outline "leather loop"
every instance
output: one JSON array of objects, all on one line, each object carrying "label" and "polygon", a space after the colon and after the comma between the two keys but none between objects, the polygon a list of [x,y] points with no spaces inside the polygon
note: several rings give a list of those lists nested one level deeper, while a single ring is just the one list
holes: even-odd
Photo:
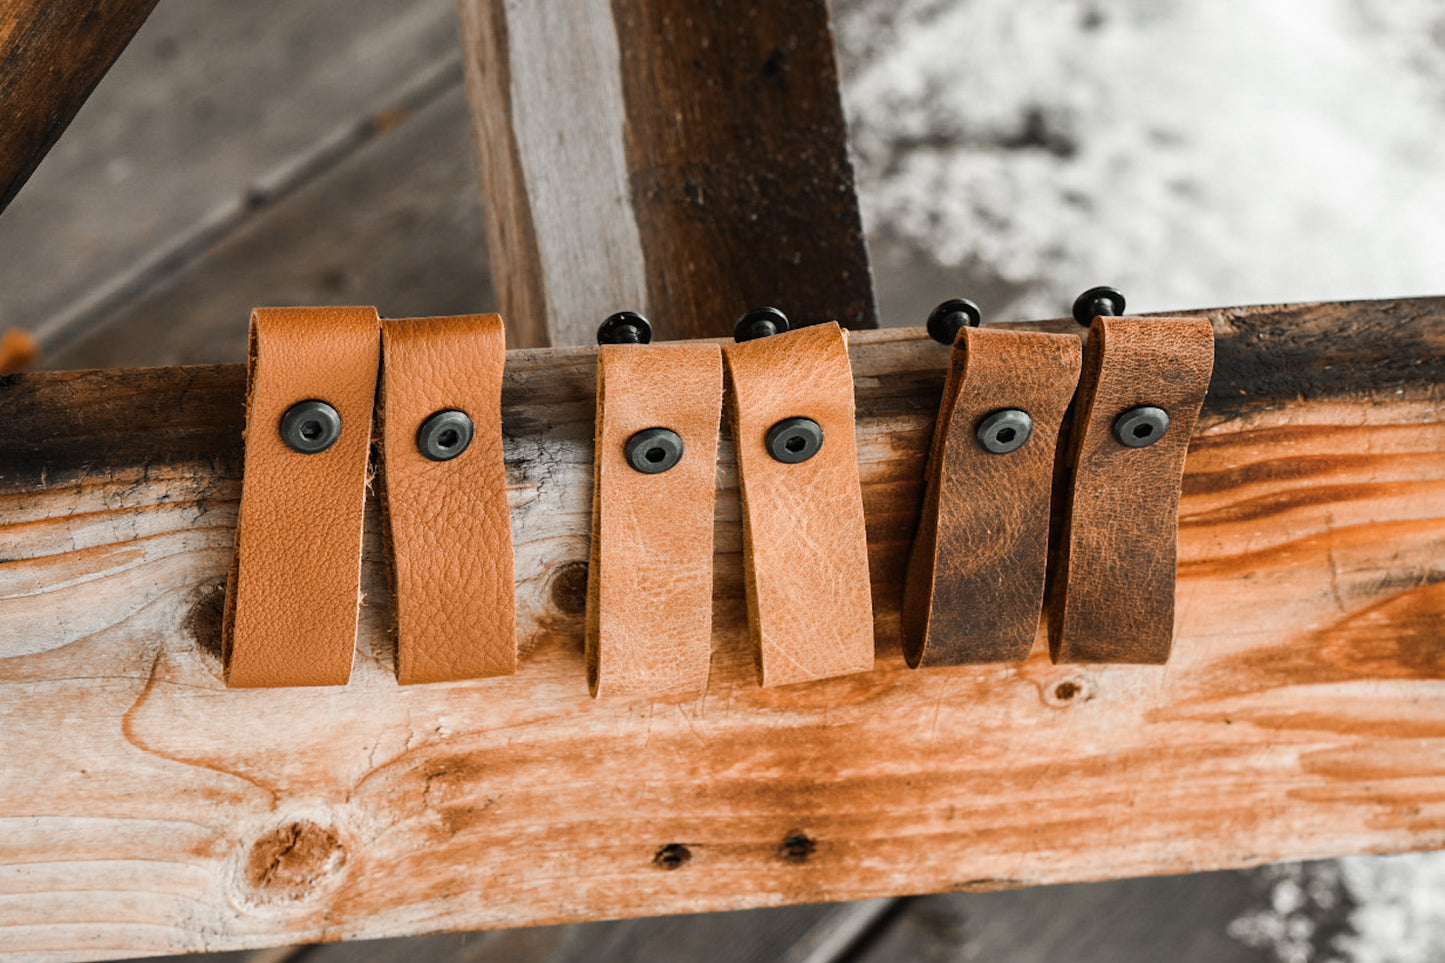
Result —
[{"label": "leather loop", "polygon": [[[710,666],[714,516],[717,455],[722,403],[721,350],[713,343],[603,346],[599,347],[594,499],[586,627],[586,657],[589,687],[594,696],[705,690]],[[681,438],[681,458],[661,472],[652,467],[669,463],[677,453],[672,441],[639,452],[641,471],[628,460],[629,441],[640,432],[663,427]]]},{"label": "leather loop", "polygon": [[[1214,352],[1213,328],[1207,319],[1097,317],[1090,327],[1068,459],[1071,475],[1056,555],[1049,602],[1050,648],[1055,662],[1164,663],[1172,646],[1179,498],[1187,448],[1211,378]],[[1125,413],[1144,406],[1163,410],[1169,420],[1167,430],[1143,448],[1121,443],[1115,428]]]},{"label": "leather loop", "polygon": [[[443,682],[513,674],[517,660],[513,547],[501,426],[501,389],[506,356],[504,323],[500,315],[492,314],[383,321],[383,364],[381,401],[382,489],[391,553],[397,629],[396,673],[401,684]],[[423,451],[424,428],[438,412],[461,412],[447,440],[455,454]],[[473,433],[469,444],[464,441],[468,423]]]},{"label": "leather loop", "polygon": [[[368,458],[380,351],[379,320],[374,307],[337,308],[257,308],[251,317],[243,488],[222,633],[227,685],[234,687],[341,685],[348,683],[353,660],[360,595],[360,568]],[[340,436],[327,449],[309,454],[296,451],[282,438],[282,419],[294,404],[310,400],[326,401],[340,415]]]},{"label": "leather loop", "polygon": [[[750,624],[761,685],[776,686],[870,670],[874,659],[872,611],[866,536],[855,439],[853,383],[845,332],[833,322],[724,347],[728,375],[728,406],[739,466],[744,534],[744,564]],[[790,418],[812,419],[822,430],[822,445],[812,457],[792,463],[775,458],[767,448],[769,431]]]},{"label": "leather loop", "polygon": [[[902,609],[904,652],[911,667],[1026,660],[1038,632],[1045,586],[1051,496],[1059,428],[1079,380],[1082,344],[1078,336],[964,327],[953,346],[949,373],[934,434],[920,523],[910,557]],[[1005,448],[1026,437],[1019,447],[997,454],[980,441],[980,430],[999,411],[1025,413],[1024,427],[1006,427]]]}]

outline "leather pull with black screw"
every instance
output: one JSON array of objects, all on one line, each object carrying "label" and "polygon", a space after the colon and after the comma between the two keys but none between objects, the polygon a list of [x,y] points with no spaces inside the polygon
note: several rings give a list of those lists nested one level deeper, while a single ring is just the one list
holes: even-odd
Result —
[{"label": "leather pull with black screw", "polygon": [[380,352],[380,321],[374,307],[257,308],[251,316],[243,486],[222,630],[226,682],[233,687],[346,685],[352,668],[360,600],[360,570],[367,471]]},{"label": "leather pull with black screw", "polygon": [[501,425],[501,394],[506,355],[504,322],[498,314],[487,315],[384,320],[381,407],[382,485],[397,625],[396,674],[402,684],[445,682],[513,674],[517,661],[513,546]]},{"label": "leather pull with black screw", "polygon": [[[1082,357],[1079,337],[977,326],[977,308],[961,300],[943,303],[930,319],[929,330],[936,340],[952,344],[949,370],[931,449],[922,511],[908,566],[901,616],[904,653],[912,667],[1025,661],[1038,634],[1046,577],[1051,496],[1060,427],[1077,385]],[[948,325],[946,315],[962,315],[968,323]]]},{"label": "leather pull with black screw", "polygon": [[728,375],[728,407],[739,468],[744,535],[744,566],[749,619],[761,685],[774,686],[820,679],[872,669],[874,658],[872,610],[866,535],[855,439],[853,383],[845,332],[833,322],[787,332],[787,319],[774,309],[761,309],[745,315],[736,328],[739,342],[723,348]]},{"label": "leather pull with black screw", "polygon": [[717,456],[722,410],[722,359],[718,345],[705,343],[651,344],[651,325],[637,313],[622,312],[606,319],[599,332],[593,510],[586,625],[586,659],[589,688],[594,696],[704,691],[710,669],[714,516]]},{"label": "leather pull with black screw", "polygon": [[1213,328],[1207,319],[1119,317],[1124,299],[1109,289],[1094,289],[1081,296],[1075,306],[1075,319],[1090,326],[1067,460],[1067,487],[1048,602],[1050,651],[1054,661],[1161,664],[1168,659],[1172,645],[1180,490],[1188,446],[1210,382],[1214,353]]}]

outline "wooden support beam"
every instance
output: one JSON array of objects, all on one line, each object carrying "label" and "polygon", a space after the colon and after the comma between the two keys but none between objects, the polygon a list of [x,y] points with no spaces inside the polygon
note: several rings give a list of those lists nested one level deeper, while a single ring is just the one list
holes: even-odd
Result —
[{"label": "wooden support beam", "polygon": [[0,7],[0,147],[0,213],[9,204],[155,6],[156,0],[11,0]]},{"label": "wooden support beam", "polygon": [[503,405],[517,553],[520,671],[508,679],[402,688],[395,685],[377,517],[370,520],[357,671],[349,688],[227,691],[220,678],[218,624],[237,501],[244,372],[240,366],[15,375],[0,380],[0,960],[72,960],[1033,884],[1250,865],[1288,858],[1445,847],[1445,299],[1209,311],[1219,338],[1215,379],[1183,482],[1177,645],[1168,666],[1052,666],[1041,637],[1028,663],[909,671],[898,650],[897,601],[947,351],[911,329],[859,333],[853,346],[877,636],[877,667],[858,676],[771,690],[757,688],[747,638],[733,457],[725,444],[717,515],[714,662],[703,697],[589,699],[582,650],[593,427],[592,349],[523,350],[511,354]]},{"label": "wooden support beam", "polygon": [[836,320],[851,328],[876,327],[876,309],[850,165],[827,0],[728,3],[679,0],[559,0],[547,3],[459,0],[494,276],[514,345],[589,344],[601,319],[616,309],[639,309],[655,318],[661,338],[724,336],[744,309],[773,303],[801,323]]}]

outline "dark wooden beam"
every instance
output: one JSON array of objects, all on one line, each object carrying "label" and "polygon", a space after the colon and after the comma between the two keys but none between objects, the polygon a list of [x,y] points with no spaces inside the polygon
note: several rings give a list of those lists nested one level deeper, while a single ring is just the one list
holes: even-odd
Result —
[{"label": "dark wooden beam", "polygon": [[0,137],[0,212],[9,204],[155,6],[156,0],[9,0],[0,7]]},{"label": "dark wooden beam", "polygon": [[458,0],[481,160],[493,271],[515,344],[589,344],[602,316],[627,307],[652,315],[661,338],[723,336],[746,308],[773,303],[801,324],[835,320],[855,329],[877,326],[876,309],[851,168],[827,0],[784,3],[671,0],[565,0],[544,4],[511,4],[496,0]]}]

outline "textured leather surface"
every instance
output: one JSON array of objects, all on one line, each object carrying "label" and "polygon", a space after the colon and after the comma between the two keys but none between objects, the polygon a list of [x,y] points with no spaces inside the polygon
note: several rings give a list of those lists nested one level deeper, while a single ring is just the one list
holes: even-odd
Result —
[{"label": "textured leather surface", "polygon": [[[337,307],[333,308],[259,308],[252,312],[243,488],[223,626],[223,647],[227,684],[234,687],[342,685],[350,679],[360,598],[360,568],[367,469],[380,351],[379,319],[374,307]],[[317,398],[331,403],[343,418],[340,439],[325,452],[298,454],[280,436],[280,420],[291,404]]]},{"label": "textured leather surface", "polygon": [[[1068,461],[1072,471],[1051,582],[1049,612],[1051,654],[1056,662],[1164,663],[1172,646],[1179,496],[1187,448],[1213,372],[1214,338],[1208,319],[1098,317],[1089,330]],[[1120,414],[1140,404],[1165,409],[1171,421],[1165,437],[1145,448],[1127,448],[1113,436],[1113,424]]]},{"label": "textured leather surface", "polygon": [[[381,399],[382,483],[391,554],[398,641],[396,670],[402,684],[454,681],[512,674],[517,660],[513,547],[501,427],[501,388],[506,355],[503,319],[496,314],[383,321],[383,362]],[[446,461],[431,461],[418,450],[417,432],[429,416],[446,408],[464,411],[474,423],[474,439],[461,455]]]},{"label": "textured leather surface", "polygon": [[[705,690],[710,666],[714,519],[717,454],[722,405],[722,361],[717,344],[604,345],[599,348],[593,520],[587,606],[586,653],[589,687],[593,696]],[[634,432],[653,427],[669,428],[683,437],[684,456],[666,472],[648,474],[633,470],[625,458],[625,445]]]},{"label": "textured leather surface", "polygon": [[[845,332],[832,322],[723,348],[728,374],[728,407],[740,471],[747,604],[762,686],[775,686],[870,670],[874,659],[872,609],[865,526],[856,451],[853,384]],[[804,463],[788,464],[773,460],[765,445],[767,431],[780,420],[794,416],[812,418],[823,428],[824,442],[818,453]]]},{"label": "textured leather surface", "polygon": [[[1038,632],[1045,584],[1051,497],[1059,428],[1079,381],[1082,341],[1076,336],[964,327],[954,345],[931,452],[919,528],[911,552],[902,608],[902,633],[906,658],[913,667],[1026,660]],[[1033,433],[1021,448],[1005,454],[990,453],[977,441],[978,424],[992,412],[1009,408],[1025,410],[1033,419]]]}]

